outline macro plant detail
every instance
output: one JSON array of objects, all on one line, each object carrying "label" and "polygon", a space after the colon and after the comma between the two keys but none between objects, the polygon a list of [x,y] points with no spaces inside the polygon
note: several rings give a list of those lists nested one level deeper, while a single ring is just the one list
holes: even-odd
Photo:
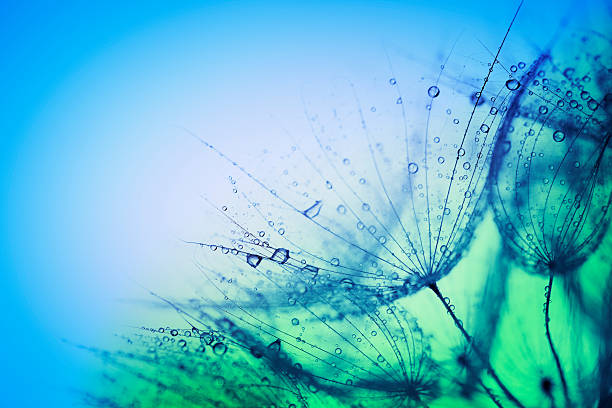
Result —
[{"label": "macro plant detail", "polygon": [[137,282],[152,301],[144,306],[151,313],[135,327],[119,332],[112,347],[74,346],[101,362],[101,384],[81,392],[81,404],[92,407],[204,407],[345,408],[544,407],[608,407],[612,393],[611,309],[612,288],[609,265],[600,273],[610,247],[608,231],[611,184],[612,53],[607,35],[560,25],[551,43],[527,49],[513,34],[524,6],[521,0],[497,29],[494,43],[461,34],[431,62],[386,49],[386,70],[365,82],[337,76],[326,94],[307,83],[300,90],[303,128],[285,129],[264,146],[254,137],[244,143],[224,142],[221,136],[176,126],[212,170],[204,176],[202,231],[177,238],[178,245],[190,253],[195,279],[187,283],[192,293],[171,294],[171,288],[153,289]]},{"label": "macro plant detail", "polygon": [[[612,198],[612,186],[607,178],[612,170],[609,146],[612,92],[612,66],[609,53],[610,41],[599,34],[587,32],[573,35],[539,58],[520,80],[525,87],[517,96],[504,127],[505,131],[498,143],[491,179],[491,202],[506,248],[532,272],[543,274],[549,277],[545,292],[544,315],[547,339],[555,362],[567,405],[571,407],[571,398],[563,368],[550,333],[550,304],[554,277],[570,277],[597,247],[605,234],[609,221],[608,209]],[[563,60],[569,48],[574,59]],[[587,53],[577,52],[584,47]]]}]

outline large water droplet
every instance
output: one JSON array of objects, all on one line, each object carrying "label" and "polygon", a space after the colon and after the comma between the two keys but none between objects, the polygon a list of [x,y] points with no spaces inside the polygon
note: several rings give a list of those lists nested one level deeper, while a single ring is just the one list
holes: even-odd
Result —
[{"label": "large water droplet", "polygon": [[289,252],[287,249],[283,248],[279,248],[274,251],[274,252],[271,258],[270,259],[280,264],[284,264],[289,258]]},{"label": "large water droplet", "polygon": [[262,259],[262,257],[258,255],[254,254],[247,254],[247,255],[246,259],[248,264],[254,268],[256,268],[260,263]]},{"label": "large water droplet", "polygon": [[270,351],[274,353],[278,353],[280,351],[281,345],[281,341],[282,340],[278,339],[271,343],[267,346]]},{"label": "large water droplet", "polygon": [[483,133],[488,133],[489,131],[489,126],[483,123],[480,128],[480,131]]},{"label": "large water droplet", "polygon": [[562,142],[565,138],[565,134],[560,130],[558,130],[553,133],[553,140],[557,142]]},{"label": "large water droplet", "polygon": [[322,202],[321,200],[317,200],[314,204],[303,212],[303,214],[307,217],[312,219],[313,218],[317,216],[320,212],[322,206]]},{"label": "large water droplet", "polygon": [[340,283],[340,287],[346,290],[350,290],[354,288],[355,285],[353,281],[349,278],[344,278],[338,283]]},{"label": "large water droplet", "polygon": [[428,95],[432,98],[436,98],[440,93],[440,91],[438,87],[434,85],[435,86],[431,86],[428,90]]},{"label": "large water droplet", "polygon": [[219,343],[214,344],[212,348],[214,354],[219,356],[224,355],[227,351],[227,345],[221,342],[217,342]]},{"label": "large water droplet", "polygon": [[508,80],[507,79],[505,86],[511,91],[516,91],[521,85],[519,81],[513,78]]},{"label": "large water droplet", "polygon": [[311,265],[307,265],[302,268],[302,270],[303,272],[314,275],[311,277],[314,278],[318,275],[319,269],[318,267]]}]

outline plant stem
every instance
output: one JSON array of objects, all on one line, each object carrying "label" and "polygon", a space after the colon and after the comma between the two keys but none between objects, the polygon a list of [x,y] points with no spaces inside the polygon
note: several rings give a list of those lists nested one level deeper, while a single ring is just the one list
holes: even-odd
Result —
[{"label": "plant stem", "polygon": [[549,314],[550,302],[554,274],[551,269],[550,276],[548,286],[546,292],[545,315],[545,320],[546,336],[548,341],[549,347],[554,358],[557,368],[558,373],[561,381],[565,399],[566,403],[566,406],[570,407],[571,403],[567,384],[563,370],[558,354],[554,346],[550,332],[549,324],[550,320]]},{"label": "plant stem", "polygon": [[434,283],[428,286],[436,295],[438,298],[444,305],[448,313],[453,320],[456,326],[460,331],[470,347],[473,349],[476,354],[485,365],[489,374],[495,381],[508,399],[514,403],[517,407],[524,408],[524,406],[509,390],[502,382],[491,365],[487,356],[482,353],[478,347],[474,344],[472,336],[466,331],[461,320],[459,320],[450,304],[446,302],[437,285]]}]

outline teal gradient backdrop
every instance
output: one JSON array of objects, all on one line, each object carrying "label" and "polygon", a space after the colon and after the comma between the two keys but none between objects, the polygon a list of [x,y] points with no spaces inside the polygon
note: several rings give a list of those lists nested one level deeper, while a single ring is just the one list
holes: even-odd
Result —
[{"label": "teal gradient backdrop", "polygon": [[[503,36],[518,2],[447,1],[321,2],[288,5],[283,2],[131,2],[30,2],[4,1],[0,6],[0,79],[2,94],[0,150],[2,281],[1,312],[4,331],[1,342],[2,379],[0,385],[4,406],[72,406],[78,390],[95,374],[95,364],[77,352],[72,344],[91,344],[129,325],[140,325],[138,301],[148,298],[140,285],[167,293],[182,293],[195,279],[190,252],[180,240],[200,237],[212,229],[203,218],[201,192],[214,190],[221,177],[184,128],[206,136],[225,149],[245,156],[253,146],[271,146],[287,131],[298,139],[307,131],[302,109],[302,96],[323,93],[334,80],[343,77],[357,83],[390,73],[390,63],[409,61],[427,72],[438,66],[456,40],[483,44],[475,60],[486,60]],[[527,1],[513,30],[508,52],[516,59],[532,57],[546,45],[564,17],[597,24],[603,5],[589,2]]]}]

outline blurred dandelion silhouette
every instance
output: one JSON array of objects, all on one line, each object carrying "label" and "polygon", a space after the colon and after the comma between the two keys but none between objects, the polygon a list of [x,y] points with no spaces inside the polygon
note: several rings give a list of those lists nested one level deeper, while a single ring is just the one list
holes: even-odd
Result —
[{"label": "blurred dandelion silhouette", "polygon": [[610,148],[612,100],[612,64],[609,39],[596,33],[586,32],[573,35],[559,42],[524,71],[515,74],[520,87],[506,117],[496,149],[491,174],[491,200],[496,220],[508,250],[531,271],[548,276],[544,307],[546,336],[555,361],[567,406],[571,405],[571,397],[562,365],[550,333],[550,302],[554,276],[571,276],[599,244],[608,226],[608,212],[612,196],[612,183],[607,179],[612,170],[612,157]]}]

